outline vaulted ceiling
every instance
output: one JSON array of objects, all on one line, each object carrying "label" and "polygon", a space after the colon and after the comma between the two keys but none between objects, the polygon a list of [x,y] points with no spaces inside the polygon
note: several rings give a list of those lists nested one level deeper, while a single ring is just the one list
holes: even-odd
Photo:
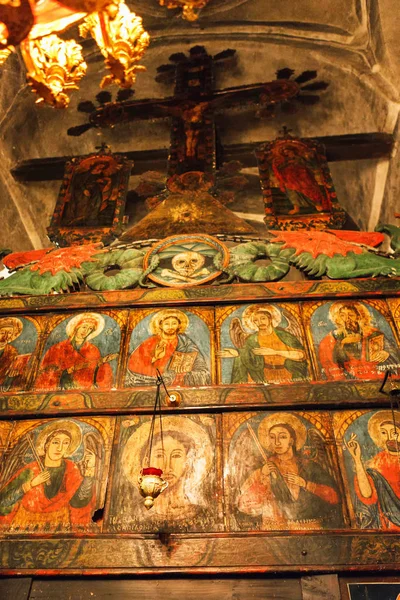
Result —
[{"label": "vaulted ceiling", "polygon": [[[195,44],[203,44],[212,55],[231,47],[238,53],[234,64],[217,72],[216,86],[220,88],[272,80],[277,69],[288,66],[298,73],[306,69],[317,69],[319,78],[330,83],[318,105],[306,107],[296,114],[269,120],[258,120],[254,110],[227,112],[218,116],[217,124],[222,144],[264,141],[275,138],[284,123],[296,134],[306,137],[369,132],[388,132],[398,136],[398,113],[400,105],[400,45],[397,40],[400,22],[396,0],[278,0],[211,0],[197,21],[191,23],[181,19],[180,12],[161,8],[157,0],[134,0],[129,3],[132,10],[143,17],[144,25],[151,35],[151,43],[143,62],[148,71],[138,75],[134,98],[161,97],[172,94],[172,88],[155,82],[156,69],[174,52],[186,51]],[[17,53],[2,68],[0,83],[1,133],[0,193],[3,219],[0,234],[0,245],[19,250],[48,245],[46,231],[56,199],[60,182],[17,183],[9,170],[17,162],[25,159],[90,153],[104,140],[115,151],[151,149],[169,146],[169,121],[165,120],[119,126],[111,130],[92,130],[79,137],[68,137],[67,128],[85,122],[85,116],[76,110],[80,100],[94,99],[104,72],[102,58],[92,41],[83,41],[84,51],[88,66],[88,74],[72,97],[70,108],[65,112],[35,105],[33,95],[25,83],[23,66]],[[400,175],[397,157],[388,160],[362,160],[332,163],[331,170],[340,201],[360,227],[372,229],[378,221],[395,222],[394,212],[400,210],[400,202],[397,197]],[[256,191],[241,196],[240,213],[262,214],[262,203]],[[251,169],[245,174],[255,178],[257,170]],[[134,175],[131,181],[132,189],[138,183]]]}]

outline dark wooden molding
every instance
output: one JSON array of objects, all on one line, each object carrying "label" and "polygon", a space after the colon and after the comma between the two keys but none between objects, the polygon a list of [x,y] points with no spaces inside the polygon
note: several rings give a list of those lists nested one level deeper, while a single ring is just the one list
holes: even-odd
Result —
[{"label": "dark wooden molding", "polygon": [[[191,576],[190,578],[166,578],[154,580],[147,578],[138,578],[132,579],[122,578],[107,580],[102,579],[94,580],[75,579],[55,580],[38,579],[33,581],[32,590],[30,600],[67,600],[106,599],[121,600],[141,598],[172,600],[197,600],[201,598],[206,600],[264,600],[271,598],[278,600],[302,600],[300,579],[266,578],[255,577],[247,578],[218,577],[195,579]],[[15,597],[9,600],[20,600]]]},{"label": "dark wooden molding", "polygon": [[177,290],[172,288],[141,288],[113,291],[93,291],[63,294],[55,294],[31,296],[27,295],[0,298],[0,315],[23,313],[61,312],[66,310],[118,308],[128,307],[137,308],[154,308],[160,306],[188,306],[234,304],[244,304],[248,302],[254,302],[314,300],[332,300],[340,298],[388,298],[398,296],[400,291],[400,277],[387,278],[382,277],[342,280],[322,280],[282,281],[267,283],[242,283],[226,285],[207,285]]},{"label": "dark wooden molding", "polygon": [[[390,158],[394,143],[393,135],[387,133],[370,133],[330,136],[311,138],[317,140],[325,146],[328,161],[333,162],[354,160]],[[61,180],[64,173],[65,164],[73,158],[72,156],[64,156],[39,159],[34,159],[22,161],[16,164],[11,170],[12,176],[20,182],[39,181],[48,181]],[[142,151],[130,151],[123,153],[126,158],[134,161],[133,174],[140,174],[149,170],[153,170],[156,162],[166,163],[168,156],[168,148]],[[257,161],[254,153],[257,147],[267,142],[259,142],[251,144],[237,144],[225,146],[219,159],[219,163],[238,160],[246,167],[257,167]]]},{"label": "dark wooden molding", "polygon": [[[162,412],[171,415],[186,414],[219,413],[260,410],[297,407],[297,409],[318,410],[336,410],[357,407],[377,409],[391,407],[391,396],[380,393],[381,379],[366,381],[314,381],[292,384],[269,385],[251,384],[238,386],[237,384],[205,386],[201,388],[178,388],[183,400],[178,408],[163,405]],[[0,418],[5,418],[69,415],[130,415],[133,411],[137,414],[152,414],[154,403],[154,388],[135,387],[137,388],[122,388],[110,391],[61,391],[39,392],[33,391],[0,393]]]},{"label": "dark wooden molding", "polygon": [[73,575],[149,574],[153,576],[164,573],[175,574],[210,574],[234,573],[239,574],[262,573],[311,573],[336,573],[352,571],[395,570],[400,562],[400,547],[398,535],[380,532],[343,532],[322,531],[313,533],[259,533],[225,534],[221,533],[171,534],[168,547],[162,544],[158,535],[136,534],[103,535],[88,537],[76,535],[41,538],[34,535],[26,537],[14,535],[2,539],[0,546],[0,567],[2,575]]}]

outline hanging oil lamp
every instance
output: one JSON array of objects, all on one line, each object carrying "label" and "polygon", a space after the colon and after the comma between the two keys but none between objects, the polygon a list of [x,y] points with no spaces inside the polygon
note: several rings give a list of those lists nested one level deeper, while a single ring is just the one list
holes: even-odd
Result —
[{"label": "hanging oil lamp", "polygon": [[163,470],[152,466],[151,459],[155,425],[157,415],[159,418],[159,424],[162,449],[164,449],[163,440],[162,420],[161,409],[161,396],[160,389],[162,384],[170,401],[174,402],[173,397],[169,394],[159,370],[157,368],[156,395],[154,407],[148,439],[146,456],[148,462],[148,466],[142,468],[138,480],[140,494],[145,498],[144,505],[148,510],[154,505],[154,501],[168,486],[168,482],[162,478]]}]

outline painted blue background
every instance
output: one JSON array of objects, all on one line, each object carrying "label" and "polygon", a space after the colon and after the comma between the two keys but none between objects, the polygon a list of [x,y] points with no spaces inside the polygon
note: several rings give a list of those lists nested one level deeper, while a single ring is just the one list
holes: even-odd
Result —
[{"label": "painted blue background", "polygon": [[[89,340],[89,342],[97,347],[103,357],[111,353],[119,353],[120,349],[120,342],[121,334],[119,325],[113,318],[103,313],[93,313],[101,315],[104,319],[105,323],[103,331],[97,336]],[[73,315],[66,319],[56,326],[47,338],[43,353],[42,358],[47,350],[53,345],[64,340],[68,339],[66,331],[66,327],[69,321],[77,315]],[[117,358],[108,363],[111,367],[115,379],[117,368]]]},{"label": "painted blue background", "polygon": [[[310,324],[312,337],[314,342],[319,368],[322,369],[319,359],[319,346],[322,340],[331,332],[337,329],[336,325],[330,320],[328,314],[331,307],[335,302],[327,302],[317,309],[316,309],[311,318]],[[392,345],[397,348],[397,344],[390,326],[383,315],[377,310],[365,302],[357,302],[358,304],[362,304],[368,311],[371,316],[371,326],[376,328],[381,331]],[[321,372],[322,376],[326,379],[325,374]]]},{"label": "painted blue background", "polygon": [[[230,336],[229,330],[232,319],[236,317],[241,319],[243,312],[249,305],[245,305],[232,312],[222,323],[220,337],[220,349],[229,348],[235,348]],[[222,383],[231,383],[232,379],[232,374],[234,359],[232,358],[227,358],[223,359],[220,359],[222,364],[221,367]],[[268,303],[268,305],[276,307],[282,313],[282,319],[279,325],[280,328],[285,328],[290,325],[281,308],[278,304]],[[304,340],[300,339],[299,341],[304,345]]]},{"label": "painted blue background", "polygon": [[[209,370],[211,370],[210,365],[210,333],[208,327],[201,318],[186,310],[178,309],[188,316],[189,321],[189,325],[184,333],[197,345],[206,361]],[[129,349],[129,355],[144,341],[153,335],[148,328],[151,320],[156,313],[156,311],[147,316],[138,323],[132,332]]]}]

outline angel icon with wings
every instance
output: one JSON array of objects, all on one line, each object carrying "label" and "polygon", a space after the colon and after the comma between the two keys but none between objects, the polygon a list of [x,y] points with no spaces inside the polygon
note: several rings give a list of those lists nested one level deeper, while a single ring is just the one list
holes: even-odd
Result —
[{"label": "angel icon with wings", "polygon": [[287,383],[308,380],[308,367],[305,349],[301,341],[301,331],[299,326],[287,310],[278,308],[272,305],[250,305],[243,312],[241,319],[237,317],[232,318],[229,328],[229,332],[234,348],[223,348],[216,354],[223,359],[233,359],[231,383]]},{"label": "angel icon with wings", "polygon": [[69,419],[57,419],[29,431],[18,441],[5,460],[0,479],[0,531],[63,531],[96,530],[97,526],[92,522],[92,516],[100,501],[99,496],[104,460],[104,449],[100,434],[95,428],[80,421]]}]

